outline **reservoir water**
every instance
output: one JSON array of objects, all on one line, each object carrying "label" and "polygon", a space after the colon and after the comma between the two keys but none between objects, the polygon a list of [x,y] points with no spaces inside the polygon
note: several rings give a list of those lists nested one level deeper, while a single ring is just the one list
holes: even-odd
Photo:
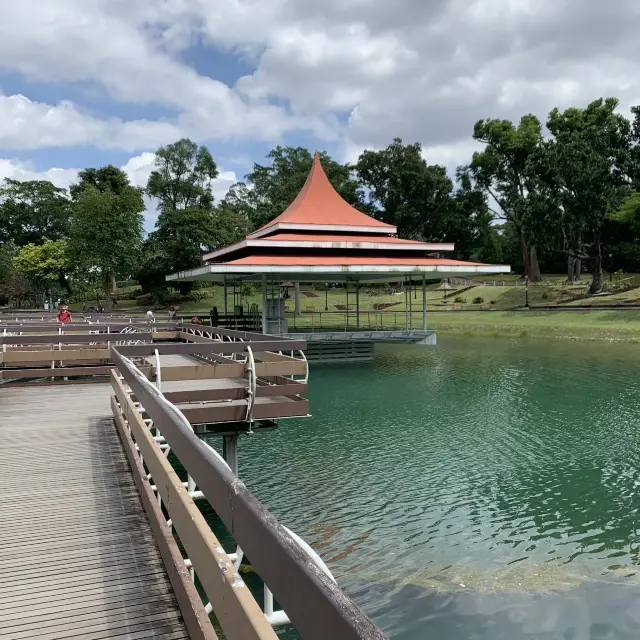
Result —
[{"label": "reservoir water", "polygon": [[277,431],[245,437],[240,442],[239,475],[272,512],[320,552],[341,585],[391,638],[405,640],[640,639],[640,518],[640,347],[624,345],[537,342],[442,337],[437,347],[379,345],[374,364],[312,366],[310,381],[312,419],[282,422]]}]

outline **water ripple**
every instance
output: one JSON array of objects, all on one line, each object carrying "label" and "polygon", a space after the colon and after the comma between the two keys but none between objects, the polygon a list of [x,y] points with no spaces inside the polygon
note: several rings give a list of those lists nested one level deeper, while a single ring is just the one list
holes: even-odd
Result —
[{"label": "water ripple", "polygon": [[[638,488],[640,484],[640,382],[636,374],[638,349],[626,346],[527,343],[515,341],[447,339],[435,350],[411,346],[379,347],[374,365],[313,367],[310,382],[313,419],[286,422],[276,431],[241,441],[240,474],[277,517],[318,549],[344,588],[393,637],[415,640],[425,637],[472,638],[640,637],[627,613],[618,611],[616,624],[593,599],[594,589],[602,599],[609,593],[625,602],[640,595],[638,573],[640,537]],[[584,614],[602,626],[613,625],[615,635],[581,635]],[[546,633],[534,614],[544,609],[551,616]],[[558,592],[572,595],[558,600]]]}]

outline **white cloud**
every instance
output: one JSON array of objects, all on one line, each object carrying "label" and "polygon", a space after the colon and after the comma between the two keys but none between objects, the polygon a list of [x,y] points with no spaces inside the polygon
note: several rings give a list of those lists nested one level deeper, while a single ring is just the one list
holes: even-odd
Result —
[{"label": "white cloud", "polygon": [[166,122],[141,120],[125,122],[119,119],[101,120],[82,113],[73,103],[66,101],[53,105],[33,101],[22,95],[4,96],[0,95],[0,147],[15,149],[28,149],[93,144],[103,148],[113,148],[129,150],[155,146],[175,140],[180,134],[179,127]]},{"label": "white cloud", "polygon": [[[439,156],[446,165],[463,161],[475,120],[486,117],[518,118],[529,111],[544,119],[551,107],[585,102],[604,94],[620,96],[623,110],[640,101],[640,78],[635,70],[640,51],[640,3],[634,0],[604,3],[593,0],[401,0],[325,0],[321,3],[292,0],[161,0],[4,0],[0,6],[0,66],[42,83],[74,84],[109,101],[165,105],[176,115],[158,121],[103,119],[65,101],[51,105],[0,96],[0,146],[15,148],[85,144],[144,151],[184,135],[198,139],[280,141],[284,134],[306,129],[322,140],[335,140],[350,160],[359,149],[383,147],[398,135],[408,142],[421,141],[433,162]],[[196,42],[244,56],[257,67],[231,87],[186,65],[181,54]]]},{"label": "white cloud", "polygon": [[10,159],[0,158],[0,183],[6,178],[8,178],[20,181],[43,180],[50,180],[55,186],[66,189],[77,180],[78,169],[70,168],[71,169],[51,168],[45,171],[35,171],[30,163]]}]

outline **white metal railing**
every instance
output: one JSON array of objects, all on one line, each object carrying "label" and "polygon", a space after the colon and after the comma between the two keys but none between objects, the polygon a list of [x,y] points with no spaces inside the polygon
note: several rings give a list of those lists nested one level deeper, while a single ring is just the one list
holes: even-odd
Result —
[{"label": "white metal railing", "polygon": [[[132,372],[136,372],[137,379],[141,384],[152,386],[158,391],[156,395],[168,412],[176,416],[185,427],[192,431],[193,427],[179,409],[164,397],[161,390],[161,368],[159,351],[155,348],[156,366],[156,385],[149,381],[129,358],[119,355]],[[290,619],[283,610],[273,611],[273,595],[265,582],[264,587],[264,597],[262,609],[266,619],[273,628],[291,623]],[[283,526],[285,530],[299,547],[309,558],[333,583],[337,584],[334,576],[320,557],[303,539],[288,528]],[[152,418],[144,418],[145,408],[138,402],[133,402],[144,423],[151,433],[155,430],[154,438],[166,458],[170,454],[171,448],[154,424]],[[182,483],[192,500],[207,499],[201,491],[197,490],[196,482],[188,472],[187,481]],[[225,553],[237,572],[244,556],[242,549],[238,545],[235,552]],[[255,365],[253,361],[253,354],[249,346],[248,349],[250,366],[248,371],[253,371],[253,388],[249,397],[255,399]],[[202,441],[212,453],[227,469],[231,470],[228,464],[210,444]],[[189,558],[183,559],[190,572],[191,578],[195,581],[196,573],[193,564]],[[119,373],[118,378],[129,396],[133,396],[132,390],[126,382],[123,376]],[[156,486],[152,484],[151,488],[157,495],[158,504],[162,506],[161,497]],[[208,601],[205,606],[205,611],[210,614],[214,608]],[[166,524],[172,531],[173,527],[172,519],[167,519]],[[253,405],[249,404],[247,415],[251,416]],[[144,462],[139,447],[135,445],[142,462]],[[235,579],[243,584],[244,582],[238,573]],[[150,472],[146,478],[151,482],[153,478]]]}]

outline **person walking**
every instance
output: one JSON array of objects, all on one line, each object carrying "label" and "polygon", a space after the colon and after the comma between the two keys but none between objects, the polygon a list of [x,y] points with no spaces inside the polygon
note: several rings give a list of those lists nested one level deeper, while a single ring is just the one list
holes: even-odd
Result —
[{"label": "person walking", "polygon": [[154,317],[153,309],[151,308],[150,307],[146,313],[146,316],[147,320],[152,321],[153,321]]}]

